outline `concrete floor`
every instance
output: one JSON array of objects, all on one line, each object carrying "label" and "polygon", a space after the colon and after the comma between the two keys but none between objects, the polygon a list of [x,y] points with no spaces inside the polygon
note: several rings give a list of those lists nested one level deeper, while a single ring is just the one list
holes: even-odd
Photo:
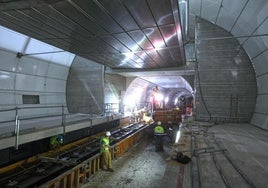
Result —
[{"label": "concrete floor", "polygon": [[[250,187],[265,188],[268,184],[268,132],[254,127],[248,124],[221,124],[217,125],[200,122],[184,122],[181,131],[182,135],[179,143],[175,145],[168,142],[165,143],[164,152],[155,152],[154,142],[151,137],[147,137],[120,158],[113,161],[113,164],[115,172],[100,171],[93,175],[82,188],[90,187],[129,188],[135,187],[152,188],[164,187],[169,188],[189,188],[193,187],[212,188],[230,187],[241,188]],[[176,151],[183,151],[184,154],[191,157],[192,161],[187,164],[182,164],[176,161]]]}]

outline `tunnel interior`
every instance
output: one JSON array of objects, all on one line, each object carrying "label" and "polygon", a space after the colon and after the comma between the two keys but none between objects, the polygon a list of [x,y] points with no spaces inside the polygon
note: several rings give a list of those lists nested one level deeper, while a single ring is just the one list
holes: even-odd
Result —
[{"label": "tunnel interior", "polygon": [[[168,78],[162,78],[152,77],[136,78],[132,81],[128,87],[124,96],[123,107],[124,105],[124,113],[131,113],[136,110],[139,110],[145,108],[151,112],[155,110],[154,108],[163,109],[169,110],[175,108],[180,108],[184,113],[187,106],[192,108],[194,99],[193,94],[193,90],[190,84],[181,76],[176,77]],[[161,87],[161,84],[164,84],[165,80],[171,86],[167,87]],[[169,81],[172,80],[172,83]],[[171,84],[174,83],[174,85]]]},{"label": "tunnel interior", "polygon": [[[41,1],[0,1],[0,143],[1,167],[38,155],[49,150],[50,138],[56,135],[64,135],[65,145],[120,127],[120,121],[126,117],[132,117],[130,121],[124,122],[128,125],[139,120],[136,115],[141,110],[156,121],[163,120],[168,124],[175,122],[176,130],[182,128],[182,121],[186,114],[185,130],[192,139],[190,143],[195,147],[207,146],[204,151],[212,146],[223,152],[226,150],[217,143],[218,139],[227,146],[230,154],[250,178],[245,181],[252,187],[250,180],[257,185],[267,185],[267,181],[253,173],[267,174],[267,164],[264,159],[268,126],[268,44],[267,40],[268,22],[268,1],[240,0],[235,1],[225,0],[147,0],[125,1],[120,0],[110,1],[55,0],[51,1],[39,0]],[[191,147],[191,155],[197,158],[194,165],[201,161],[199,168],[208,173],[211,166],[217,157],[197,156],[202,154]],[[171,121],[161,117],[153,118],[160,114],[179,116]],[[128,137],[129,126],[127,126],[121,133]],[[216,178],[213,170],[205,184],[212,178]],[[189,123],[192,133],[187,130]],[[199,174],[193,168],[194,175]],[[253,164],[250,160],[259,161]]]}]

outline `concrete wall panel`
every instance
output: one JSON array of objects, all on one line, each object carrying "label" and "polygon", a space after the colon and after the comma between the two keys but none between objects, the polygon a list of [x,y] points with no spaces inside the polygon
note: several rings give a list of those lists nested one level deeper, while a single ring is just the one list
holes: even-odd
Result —
[{"label": "concrete wall panel", "polygon": [[44,77],[46,76],[49,64],[48,62],[43,61],[36,59],[25,57],[21,58],[23,59],[19,59],[17,70],[18,73],[29,75],[34,75]]},{"label": "concrete wall panel", "polygon": [[1,90],[12,90],[14,89],[15,75],[16,77],[15,73],[3,71],[0,71],[0,80]]},{"label": "concrete wall panel", "polygon": [[66,98],[69,111],[73,113],[102,114],[104,111],[104,90],[103,86],[104,82],[104,66],[96,63],[92,61],[80,57],[76,57],[71,67],[69,72],[66,90]]},{"label": "concrete wall panel", "polygon": [[[117,103],[118,105],[118,109],[116,112],[122,111],[123,110],[121,94],[126,91],[126,78],[122,76],[118,75],[109,74],[105,74],[105,78],[104,89],[105,96],[104,102],[107,103]],[[112,111],[114,110],[109,110]]]},{"label": "concrete wall panel", "polygon": [[261,52],[265,51],[266,47],[267,49],[268,40],[268,36],[262,36],[264,37],[255,38],[251,38],[247,40],[243,46],[244,48],[247,52],[250,58],[254,58],[255,57]]},{"label": "concrete wall panel", "polygon": [[[202,9],[201,16],[207,20],[213,23],[215,23],[217,17],[218,11],[217,11],[221,4],[221,0],[216,0],[212,1],[208,0],[203,0],[203,2],[202,6],[207,7],[207,9]],[[208,8],[209,7],[211,8]]]},{"label": "concrete wall panel", "polygon": [[48,70],[47,77],[54,78],[62,79],[63,78],[67,78],[69,70],[69,67],[63,66],[64,65],[54,64],[50,64],[48,68]]},{"label": "concrete wall panel", "polygon": [[236,20],[235,18],[239,15],[243,8],[243,7],[247,1],[248,0],[234,0],[236,1],[230,0],[224,0],[222,3],[222,7],[220,10],[218,19],[216,23],[217,25],[221,25],[221,27],[228,31],[230,31],[232,27]]},{"label": "concrete wall panel", "polygon": [[51,104],[57,104],[61,105],[61,104],[65,105],[66,103],[66,99],[65,92],[61,93],[47,93],[47,94],[45,93],[40,95],[40,103]]},{"label": "concrete wall panel", "polygon": [[16,82],[15,86],[17,90],[27,91],[44,92],[45,90],[45,77],[41,77],[29,75],[23,74],[16,74]]},{"label": "concrete wall panel", "polygon": [[16,71],[16,68],[19,60],[20,59],[16,58],[16,54],[3,50],[0,50],[0,70],[2,71],[6,71],[11,72]]},{"label": "concrete wall panel", "polygon": [[[42,108],[43,106],[54,105],[66,105],[66,98],[65,96],[67,76],[69,71],[68,67],[60,65],[55,65],[51,62],[41,60],[26,56],[19,58],[16,57],[16,53],[5,50],[0,50],[0,96],[2,100],[0,102],[0,108],[3,109],[19,107],[22,108],[30,106],[35,107],[31,109],[23,109],[19,110],[19,117],[22,118],[43,116],[57,114],[61,114],[62,108]],[[0,123],[6,121],[15,120],[15,110],[9,111],[0,112]],[[39,96],[40,104],[23,104],[23,95],[35,95]]]},{"label": "concrete wall panel", "polygon": [[268,74],[264,74],[264,75],[257,77],[258,94],[260,95],[261,94],[266,94],[267,96],[268,90]]},{"label": "concrete wall panel", "polygon": [[64,93],[66,89],[66,80],[60,80],[51,78],[47,78],[45,82],[46,91],[51,92],[60,92]]},{"label": "concrete wall panel", "polygon": [[[197,110],[196,108],[197,119],[202,120],[224,121],[235,122],[249,122],[253,114],[256,101],[256,80],[254,70],[249,58],[243,49],[236,50],[239,45],[238,41],[232,38],[223,40],[217,39],[213,39],[219,36],[230,36],[230,34],[223,29],[206,21],[199,19],[197,23],[197,37],[199,40],[196,45],[197,49],[197,60],[198,64],[196,104]],[[203,39],[214,38],[209,40],[201,40]]]},{"label": "concrete wall panel", "polygon": [[14,92],[10,91],[5,91],[7,92],[2,91],[1,93],[0,91],[0,99],[2,99],[1,102],[1,108],[8,108],[8,107],[13,105],[15,102],[15,96]]},{"label": "concrete wall panel", "polygon": [[268,113],[268,104],[267,106],[268,102],[268,95],[258,95],[256,105],[255,113],[260,113],[265,114],[263,113]]},{"label": "concrete wall panel", "polygon": [[256,72],[256,76],[258,77],[268,72],[268,68],[267,64],[268,60],[268,51],[265,52],[253,59],[253,64]]},{"label": "concrete wall panel", "polygon": [[253,118],[252,116],[251,124],[254,124],[252,125],[257,126],[263,129],[267,130],[268,124],[268,118],[267,114],[254,113]]}]

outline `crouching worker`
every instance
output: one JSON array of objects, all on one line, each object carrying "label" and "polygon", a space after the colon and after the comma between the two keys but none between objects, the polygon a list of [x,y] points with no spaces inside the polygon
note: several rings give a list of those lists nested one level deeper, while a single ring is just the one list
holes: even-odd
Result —
[{"label": "crouching worker", "polygon": [[50,138],[50,148],[52,149],[56,149],[60,147],[63,143],[63,136],[61,135],[56,135]]},{"label": "crouching worker", "polygon": [[154,129],[155,143],[156,144],[155,147],[156,147],[155,150],[158,151],[164,151],[163,146],[163,137],[167,134],[164,134],[164,127],[163,129],[162,124],[160,120],[159,122],[158,120],[157,125]]},{"label": "crouching worker", "polygon": [[103,137],[101,139],[100,145],[101,161],[101,168],[103,168],[105,164],[105,167],[106,165],[108,171],[113,172],[112,166],[112,162],[111,155],[110,151],[109,138],[111,135],[111,134],[108,130]]}]

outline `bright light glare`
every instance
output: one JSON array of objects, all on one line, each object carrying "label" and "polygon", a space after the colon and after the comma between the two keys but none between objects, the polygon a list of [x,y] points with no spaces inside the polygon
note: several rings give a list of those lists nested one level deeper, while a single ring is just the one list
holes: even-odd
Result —
[{"label": "bright light glare", "polygon": [[177,104],[178,100],[178,98],[176,98],[174,104],[175,106]]},{"label": "bright light glare", "polygon": [[163,47],[165,43],[162,41],[155,41],[153,44],[155,48],[155,49]]},{"label": "bright light glare", "polygon": [[135,106],[135,95],[129,95],[125,100],[125,105],[127,105],[131,108],[134,108]]},{"label": "bright light glare", "polygon": [[155,99],[158,101],[162,101],[163,99],[163,95],[158,93],[155,94]]},{"label": "bright light glare", "polygon": [[126,95],[124,100],[124,104],[126,108],[125,112],[129,111],[133,111],[136,107],[136,106],[139,102],[141,98],[143,91],[143,89],[138,87],[136,89],[131,92]]},{"label": "bright light glare", "polygon": [[178,130],[176,136],[175,144],[176,142],[177,144],[180,138],[181,134],[180,130]]},{"label": "bright light glare", "polygon": [[168,103],[169,99],[167,96],[165,99],[165,103]]}]

